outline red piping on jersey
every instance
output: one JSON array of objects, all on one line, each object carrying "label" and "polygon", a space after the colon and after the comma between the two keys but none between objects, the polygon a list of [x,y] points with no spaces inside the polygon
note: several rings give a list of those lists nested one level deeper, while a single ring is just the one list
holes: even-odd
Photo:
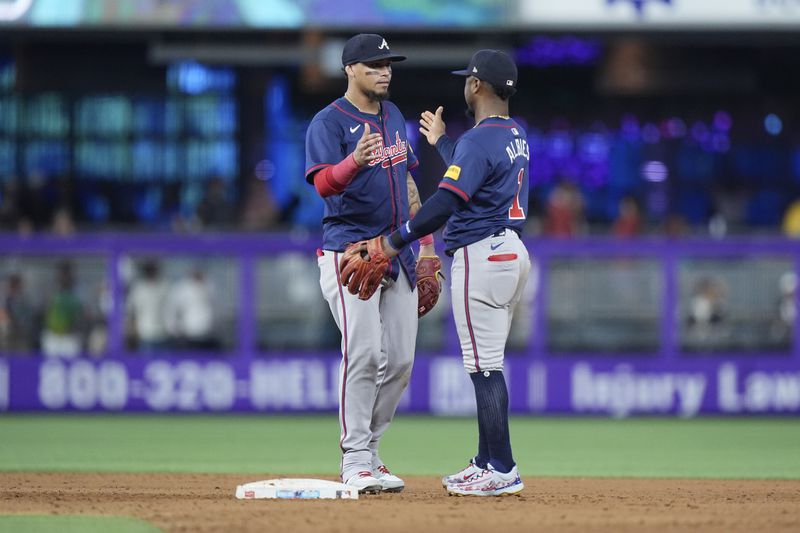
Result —
[{"label": "red piping on jersey", "polygon": [[[393,175],[391,163],[386,168],[390,189],[390,196],[392,208],[392,217],[390,221],[390,226],[392,232],[396,229],[398,223],[397,216],[398,218],[395,191],[395,183]],[[388,119],[388,109],[386,109],[384,114],[382,128],[382,134],[387,141],[389,138],[386,128],[386,123]],[[389,272],[392,272],[392,264],[390,261],[389,268]]]},{"label": "red piping on jersey", "polygon": [[473,350],[476,371],[480,372],[478,352],[471,320],[469,308],[469,269],[468,246],[463,248],[464,253],[465,269],[464,300],[466,319],[469,333]]},{"label": "red piping on jersey", "polygon": [[347,378],[348,364],[348,344],[347,327],[346,310],[344,297],[339,268],[339,263],[338,252],[334,252],[333,259],[342,309],[342,331],[344,348],[343,353],[343,371],[341,393],[341,410],[342,436],[340,440],[340,448],[344,454],[343,443],[347,435],[347,430],[345,412],[345,395]]},{"label": "red piping on jersey", "polygon": [[418,167],[419,165],[419,161],[417,160],[411,165],[407,167],[409,169],[407,170],[412,170]]},{"label": "red piping on jersey", "polygon": [[453,185],[447,182],[442,182],[439,184],[439,188],[444,188],[451,191],[455,193],[459,196],[464,200],[468,202],[470,197],[465,193]]},{"label": "red piping on jersey", "polygon": [[407,161],[407,157],[406,154],[401,154],[393,157],[385,159],[380,163],[383,168],[387,168],[391,165],[401,164],[403,161]]},{"label": "red piping on jersey", "polygon": [[343,113],[357,120],[360,124],[367,123],[375,127],[376,131],[380,131],[380,127],[376,124],[369,120],[362,117],[359,117],[343,109],[334,102],[331,105],[338,110]]},{"label": "red piping on jersey", "polygon": [[[392,203],[392,212],[393,214],[391,222],[391,230],[394,231],[399,223],[397,209],[395,193],[395,182],[393,174],[393,169],[392,167],[393,161],[390,156],[388,168],[386,166],[389,179]],[[389,136],[386,128],[386,124],[388,121],[388,106],[384,110],[383,123],[382,121],[383,133],[388,142]]]}]

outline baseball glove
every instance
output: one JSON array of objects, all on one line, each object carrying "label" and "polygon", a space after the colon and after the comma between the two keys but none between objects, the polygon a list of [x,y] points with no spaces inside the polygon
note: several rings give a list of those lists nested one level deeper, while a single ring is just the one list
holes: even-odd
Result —
[{"label": "baseball glove", "polygon": [[340,264],[342,283],[352,295],[357,295],[362,300],[369,300],[381,284],[389,263],[389,259],[383,252],[380,235],[369,240],[361,241],[349,245],[343,255]]},{"label": "baseball glove", "polygon": [[420,256],[417,262],[415,269],[417,277],[418,309],[418,317],[422,317],[426,314],[434,307],[437,302],[442,289],[441,279],[440,281],[442,264],[438,256]]}]

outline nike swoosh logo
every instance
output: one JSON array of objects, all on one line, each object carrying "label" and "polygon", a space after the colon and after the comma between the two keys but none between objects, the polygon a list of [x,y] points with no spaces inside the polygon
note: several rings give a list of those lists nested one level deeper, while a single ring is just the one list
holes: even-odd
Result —
[{"label": "nike swoosh logo", "polygon": [[504,245],[504,241],[495,245],[490,245],[491,250],[493,251],[500,247],[503,243]]},{"label": "nike swoosh logo", "polygon": [[351,133],[355,133],[358,129],[360,126],[360,124],[350,128],[349,129]]}]

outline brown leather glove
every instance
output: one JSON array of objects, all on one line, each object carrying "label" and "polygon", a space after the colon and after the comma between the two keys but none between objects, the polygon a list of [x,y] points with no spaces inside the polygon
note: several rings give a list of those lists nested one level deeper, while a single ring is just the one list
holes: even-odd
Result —
[{"label": "brown leather glove", "polygon": [[341,281],[351,294],[358,295],[359,299],[364,300],[370,299],[380,286],[389,265],[389,259],[383,252],[380,235],[371,239],[357,242],[349,245],[342,256],[340,263]]},{"label": "brown leather glove", "polygon": [[437,302],[442,289],[441,278],[443,278],[441,272],[442,264],[439,256],[419,256],[415,269],[417,277],[418,309],[418,317],[422,317],[426,314],[434,307]]}]

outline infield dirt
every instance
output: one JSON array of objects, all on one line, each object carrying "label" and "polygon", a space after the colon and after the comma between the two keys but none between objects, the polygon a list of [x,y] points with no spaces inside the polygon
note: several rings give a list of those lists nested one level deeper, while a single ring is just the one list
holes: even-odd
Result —
[{"label": "infield dirt", "polygon": [[233,498],[237,483],[290,476],[272,474],[234,475],[202,474],[136,474],[0,473],[0,514],[124,515],[141,518],[169,532],[220,531],[228,532],[263,531],[303,533],[336,532],[393,533],[519,531],[723,531],[800,531],[800,480],[719,480],[558,478],[524,478],[526,488],[521,496],[485,499],[448,497],[437,478],[409,477],[404,493],[364,496],[357,501],[294,501],[276,500],[240,501]]}]

